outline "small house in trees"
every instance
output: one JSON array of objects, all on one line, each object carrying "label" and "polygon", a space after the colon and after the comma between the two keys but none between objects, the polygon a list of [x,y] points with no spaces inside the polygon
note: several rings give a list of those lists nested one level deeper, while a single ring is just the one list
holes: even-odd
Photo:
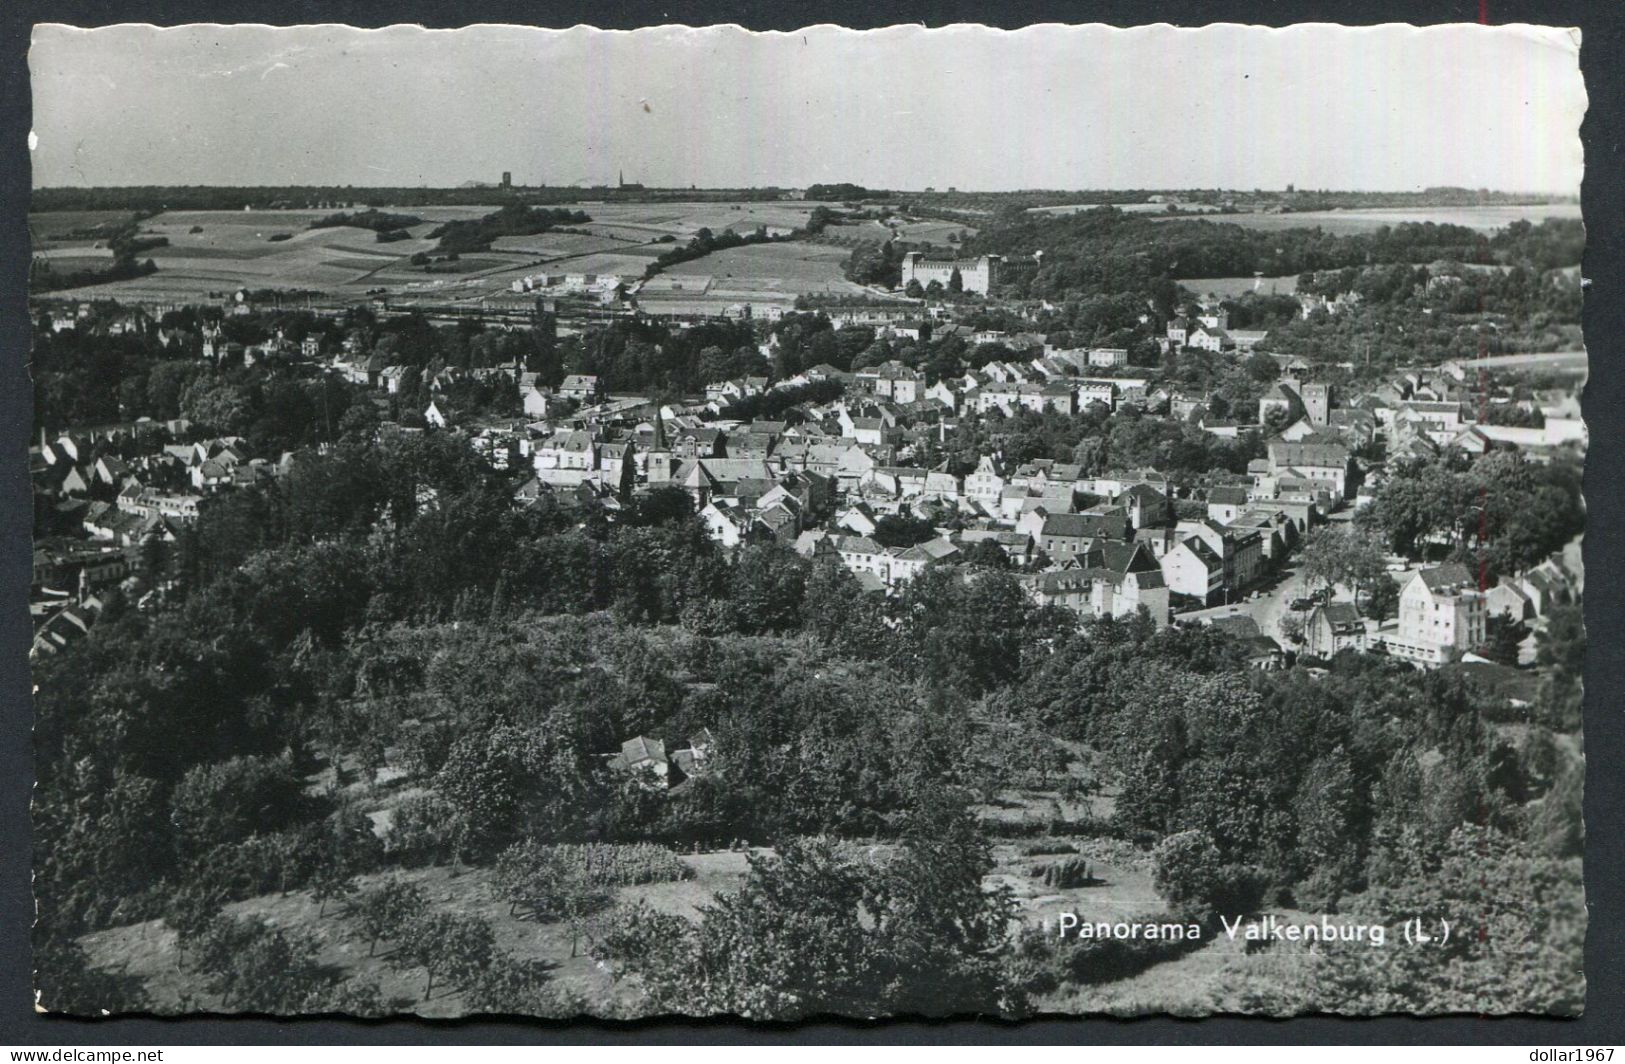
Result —
[{"label": "small house in trees", "polygon": [[573,375],[565,377],[559,392],[563,397],[583,402],[593,401],[600,393],[601,388],[599,378],[594,375]]},{"label": "small house in trees", "polygon": [[630,777],[635,782],[642,786],[653,788],[663,788],[667,786],[667,779],[670,766],[663,740],[639,736],[622,743],[620,751],[608,759],[608,766],[612,772]]},{"label": "small house in trees", "polygon": [[436,428],[446,428],[448,420],[435,401],[431,401],[424,413],[425,422],[429,425]]},{"label": "small house in trees", "polygon": [[1311,656],[1328,660],[1344,649],[1365,650],[1367,641],[1366,625],[1351,602],[1327,602],[1316,606],[1309,616],[1304,626],[1305,650]]}]

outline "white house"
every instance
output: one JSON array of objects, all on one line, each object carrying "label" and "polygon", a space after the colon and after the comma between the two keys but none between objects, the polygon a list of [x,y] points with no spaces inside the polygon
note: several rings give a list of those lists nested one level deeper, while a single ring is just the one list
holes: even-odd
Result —
[{"label": "white house", "polygon": [[1466,566],[1459,563],[1451,563],[1415,572],[1401,591],[1397,629],[1383,634],[1383,641],[1391,654],[1424,666],[1443,664],[1454,660],[1485,641],[1488,612],[1486,599]]}]

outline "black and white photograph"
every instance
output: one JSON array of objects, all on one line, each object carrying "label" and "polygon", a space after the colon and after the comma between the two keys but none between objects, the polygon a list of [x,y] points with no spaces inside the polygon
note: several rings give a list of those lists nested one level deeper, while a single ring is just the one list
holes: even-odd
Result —
[{"label": "black and white photograph", "polygon": [[1568,26],[1079,25],[640,29],[219,24],[32,26],[28,307],[32,516],[33,1006],[48,1015],[795,1021],[825,1018],[1581,1015],[1586,1010],[1583,785],[1585,350],[1581,32]]}]

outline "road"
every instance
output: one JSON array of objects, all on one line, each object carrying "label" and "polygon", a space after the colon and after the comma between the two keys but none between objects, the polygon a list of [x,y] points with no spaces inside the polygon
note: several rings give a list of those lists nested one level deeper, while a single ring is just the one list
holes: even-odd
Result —
[{"label": "road", "polygon": [[[1274,583],[1258,590],[1258,598],[1236,603],[1176,614],[1174,620],[1192,623],[1220,617],[1246,615],[1253,617],[1261,633],[1284,643],[1280,626],[1281,617],[1291,612],[1290,603],[1294,600],[1308,595],[1311,589],[1299,569],[1290,564],[1279,573]],[[1333,601],[1353,601],[1353,588],[1341,584],[1334,587]],[[1403,586],[1413,570],[1388,574]]]},{"label": "road", "polygon": [[1229,604],[1177,614],[1174,619],[1184,622],[1197,622],[1229,616],[1248,615],[1255,620],[1261,633],[1276,639],[1281,639],[1280,618],[1290,611],[1289,605],[1292,600],[1306,595],[1308,590],[1306,582],[1298,569],[1290,566],[1279,573],[1271,585],[1256,590],[1257,597]]}]

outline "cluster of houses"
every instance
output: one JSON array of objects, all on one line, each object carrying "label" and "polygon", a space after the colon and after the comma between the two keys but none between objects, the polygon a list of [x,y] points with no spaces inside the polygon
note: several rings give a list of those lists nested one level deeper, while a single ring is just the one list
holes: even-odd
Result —
[{"label": "cluster of houses", "polygon": [[1249,354],[1267,339],[1267,331],[1234,329],[1229,328],[1229,313],[1213,295],[1204,295],[1199,302],[1197,315],[1193,318],[1177,315],[1167,323],[1161,345],[1165,351],[1171,349],[1189,349],[1205,351],[1216,354],[1228,352]]},{"label": "cluster of houses", "polygon": [[145,575],[150,545],[173,543],[213,496],[283,475],[292,459],[286,454],[275,460],[254,456],[241,437],[198,438],[186,420],[143,420],[78,428],[41,441],[29,451],[30,474],[39,522],[49,533],[38,536],[34,545],[31,600],[38,620],[34,653],[50,653],[87,628],[109,587],[143,591],[138,606],[157,598],[165,589],[134,581]]},{"label": "cluster of houses", "polygon": [[1318,604],[1306,618],[1303,635],[1304,651],[1312,657],[1328,659],[1344,650],[1377,650],[1426,668],[1478,657],[1475,653],[1487,643],[1489,619],[1499,617],[1518,623],[1542,616],[1555,605],[1574,601],[1578,594],[1577,577],[1555,556],[1521,574],[1503,574],[1495,584],[1484,588],[1477,576],[1461,563],[1449,563],[1412,571],[1402,582],[1397,618],[1382,625],[1361,616],[1353,602],[1334,601]]},{"label": "cluster of houses", "polygon": [[[1585,442],[1577,400],[1567,389],[1521,397],[1485,390],[1479,376],[1461,364],[1402,371],[1353,395],[1314,378],[1303,361],[1274,355],[1282,371],[1252,409],[1234,409],[1204,392],[1133,375],[1126,348],[1058,348],[1042,336],[925,322],[919,307],[903,304],[847,307],[837,326],[867,325],[894,339],[961,334],[969,344],[999,343],[1013,353],[955,377],[936,380],[895,359],[849,372],[819,364],[782,380],[748,375],[707,385],[703,398],[668,404],[608,394],[599,378],[577,373],[551,389],[517,363],[472,369],[436,368],[421,381],[432,398],[423,418],[432,429],[457,427],[495,468],[528,470],[514,501],[618,509],[640,493],[666,487],[687,493],[709,536],[727,548],[765,540],[840,563],[869,591],[888,595],[931,565],[953,564],[995,547],[1014,565],[1033,601],[1070,607],[1084,616],[1129,616],[1143,609],[1162,627],[1181,611],[1241,600],[1276,568],[1313,525],[1365,504],[1388,472],[1371,445],[1382,442],[1389,460],[1513,446],[1538,461]],[[142,543],[171,538],[214,493],[279,475],[288,463],[251,456],[236,438],[196,441],[185,423],[140,422],[64,434],[31,454],[36,487],[73,535],[36,551],[36,587],[83,605],[101,588],[139,572]],[[1269,441],[1244,474],[1211,473],[1181,484],[1155,469],[1088,470],[1062,461],[1009,461],[996,443],[969,468],[920,459],[966,422],[998,414],[1111,412],[1130,406],[1225,439],[1256,430]],[[1346,603],[1324,602],[1309,616],[1304,636],[1308,653],[1378,646],[1422,665],[1448,660],[1481,641],[1486,617],[1500,611],[1531,612],[1564,592],[1560,573],[1533,573],[1486,592],[1444,570],[1408,582],[1401,600],[1417,607],[1380,632]],[[1163,345],[1222,353],[1255,351],[1266,334],[1231,328],[1219,301],[1204,297],[1194,318],[1169,321]],[[440,393],[464,380],[504,378],[518,386],[522,416],[455,425]],[[330,355],[326,369],[387,399],[419,371],[350,340]],[[735,403],[828,379],[845,385],[835,400],[774,404],[772,417],[733,418]],[[322,344],[313,337],[296,346],[278,334],[242,358],[320,359]],[[887,517],[933,535],[905,546],[882,545]],[[212,325],[200,337],[206,357],[235,355]],[[1491,407],[1514,404],[1539,418],[1491,418]],[[52,628],[60,637],[77,626],[67,618]]]},{"label": "cluster of houses", "polygon": [[[688,494],[709,534],[727,548],[754,541],[775,541],[811,557],[835,558],[872,591],[892,591],[931,564],[951,562],[987,542],[1020,567],[1046,569],[1023,577],[1034,600],[1070,606],[1088,615],[1126,616],[1144,608],[1163,626],[1178,603],[1203,605],[1241,596],[1317,521],[1344,504],[1349,491],[1351,447],[1337,436],[1275,441],[1252,474],[1192,490],[1151,469],[1087,473],[1077,465],[1046,460],[1016,463],[988,453],[970,470],[908,464],[946,423],[906,426],[912,370],[889,364],[847,375],[848,393],[828,403],[800,402],[775,420],[740,421],[632,400],[576,409],[566,418],[527,424],[521,433],[485,426],[473,441],[489,457],[502,448],[501,464],[528,463],[534,475],[518,490],[517,501],[592,501],[613,508],[640,492],[671,486]],[[906,546],[883,546],[874,538],[888,516],[938,529],[935,537]],[[745,379],[710,398],[760,394],[768,382]],[[816,367],[803,376],[814,380],[834,371]]]}]

